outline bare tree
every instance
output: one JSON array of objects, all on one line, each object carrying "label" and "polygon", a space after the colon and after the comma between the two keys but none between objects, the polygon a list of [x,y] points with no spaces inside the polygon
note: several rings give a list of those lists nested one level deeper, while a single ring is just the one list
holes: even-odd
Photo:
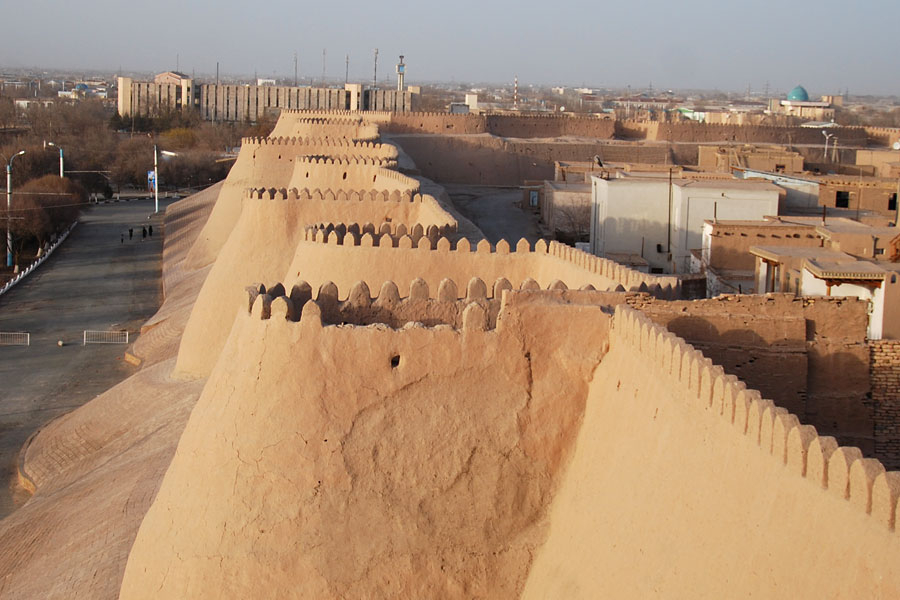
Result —
[{"label": "bare tree", "polygon": [[13,202],[11,228],[15,240],[14,249],[16,264],[25,248],[32,246],[36,249],[41,248],[56,233],[60,232],[74,222],[86,204],[87,195],[83,187],[71,180],[52,175],[48,175],[28,182],[13,193]]},{"label": "bare tree", "polygon": [[570,203],[554,206],[553,221],[554,234],[558,239],[576,241],[588,241],[590,232],[591,205],[582,203]]}]

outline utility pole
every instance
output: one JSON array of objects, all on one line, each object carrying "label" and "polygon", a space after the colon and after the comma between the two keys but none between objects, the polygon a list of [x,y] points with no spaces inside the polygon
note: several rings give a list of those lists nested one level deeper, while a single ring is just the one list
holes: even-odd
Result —
[{"label": "utility pole", "polygon": [[348,53],[346,56],[345,77],[345,86],[349,81],[349,70],[350,56]]},{"label": "utility pole", "polygon": [[295,52],[293,57],[294,67],[294,87],[298,87],[298,57],[297,52]]},{"label": "utility pole", "polygon": [[322,59],[323,60],[322,65],[322,82],[323,88],[326,84],[326,59],[327,49],[323,48]]}]

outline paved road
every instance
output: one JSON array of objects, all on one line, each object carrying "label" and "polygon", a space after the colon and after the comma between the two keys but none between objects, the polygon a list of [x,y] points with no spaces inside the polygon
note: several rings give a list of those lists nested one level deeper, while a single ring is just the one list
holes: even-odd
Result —
[{"label": "paved road", "polygon": [[[28,498],[15,483],[15,466],[19,451],[30,435],[52,419],[80,406],[129,376],[136,369],[122,360],[126,347],[122,345],[81,345],[83,329],[127,329],[133,333],[156,311],[161,301],[161,259],[162,237],[161,215],[147,221],[154,208],[151,200],[134,201],[95,206],[84,213],[80,223],[53,256],[20,284],[0,297],[0,331],[27,331],[31,333],[31,347],[0,346],[0,517],[7,515]],[[153,224],[154,236],[142,241],[141,226]],[[128,240],[128,227],[135,228],[134,239]],[[169,204],[160,200],[160,211]],[[56,346],[59,339],[65,343],[63,347]]]},{"label": "paved road", "polygon": [[486,238],[493,244],[502,239],[506,239],[513,248],[520,238],[524,237],[533,245],[540,237],[536,216],[522,210],[519,206],[523,192],[517,188],[503,188],[467,185],[443,184],[458,211],[480,228]]}]

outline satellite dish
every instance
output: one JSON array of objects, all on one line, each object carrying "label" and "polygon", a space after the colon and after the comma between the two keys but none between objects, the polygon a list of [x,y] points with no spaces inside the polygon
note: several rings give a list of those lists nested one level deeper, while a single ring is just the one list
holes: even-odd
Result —
[{"label": "satellite dish", "polygon": [[893,146],[892,146],[894,150],[900,150],[900,141],[896,141],[898,142],[894,142]]}]

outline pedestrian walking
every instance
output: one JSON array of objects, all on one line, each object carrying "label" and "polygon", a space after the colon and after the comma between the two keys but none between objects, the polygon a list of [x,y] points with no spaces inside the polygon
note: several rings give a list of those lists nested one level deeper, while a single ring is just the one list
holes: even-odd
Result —
[{"label": "pedestrian walking", "polygon": [[142,226],[142,240],[143,242],[145,238],[146,240],[147,235],[147,231],[146,227]]},{"label": "pedestrian walking", "polygon": [[153,228],[151,223],[148,228],[149,232],[149,235],[152,239],[153,233]]},{"label": "pedestrian walking", "polygon": [[133,238],[133,228],[129,228],[128,232],[129,234],[129,240],[132,240]]}]

